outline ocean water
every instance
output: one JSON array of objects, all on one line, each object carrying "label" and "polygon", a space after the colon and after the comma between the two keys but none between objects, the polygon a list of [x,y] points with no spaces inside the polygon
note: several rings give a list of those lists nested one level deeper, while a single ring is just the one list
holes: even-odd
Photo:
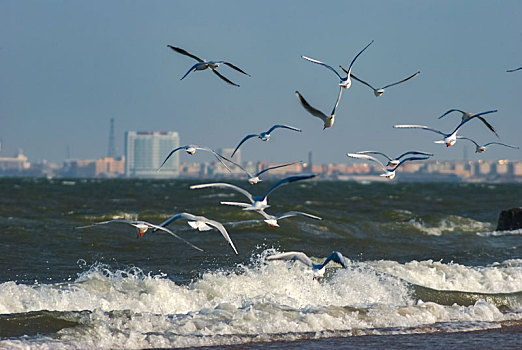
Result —
[{"label": "ocean water", "polygon": [[[0,348],[72,349],[161,348],[217,346],[326,349],[336,346],[404,348],[414,343],[429,349],[447,348],[449,344],[461,344],[463,348],[515,348],[522,340],[522,230],[495,232],[498,215],[502,209],[522,206],[522,184],[402,183],[373,183],[302,181],[282,187],[270,194],[268,213],[277,214],[295,209],[322,217],[322,221],[299,217],[281,220],[277,229],[267,225],[258,214],[218,204],[222,201],[244,201],[241,195],[225,189],[189,190],[189,186],[204,181],[21,179],[0,178],[0,221],[3,236],[0,245]],[[116,223],[78,229],[92,223],[114,219],[136,219],[159,223],[179,211],[200,215],[223,222],[240,254],[236,255],[217,230],[197,232],[180,219],[169,228],[205,251],[199,252],[164,232],[148,232],[138,240],[133,226]],[[347,258],[347,269],[330,263],[322,280],[315,280],[310,270],[298,262],[264,260],[269,254],[300,250],[319,263],[333,251],[339,251]],[[233,181],[255,194],[263,194],[274,182],[266,181],[254,186],[245,182]]]}]

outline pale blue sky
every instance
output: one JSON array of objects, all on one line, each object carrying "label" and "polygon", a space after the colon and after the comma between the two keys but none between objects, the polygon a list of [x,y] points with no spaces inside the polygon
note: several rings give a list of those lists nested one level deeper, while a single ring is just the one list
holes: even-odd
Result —
[{"label": "pale blue sky", "polygon": [[[117,149],[123,153],[123,135],[126,130],[179,131],[182,144],[196,143],[214,148],[233,147],[247,134],[266,130],[277,122],[303,128],[303,134],[278,129],[267,144],[253,139],[242,146],[243,160],[265,160],[275,162],[306,160],[308,151],[313,151],[314,163],[354,162],[344,154],[366,149],[386,151],[393,155],[412,149],[434,152],[437,159],[462,159],[465,142],[461,141],[449,148],[431,143],[439,138],[436,134],[421,130],[395,130],[393,124],[423,124],[449,132],[457,125],[460,115],[436,118],[450,108],[460,108],[474,113],[497,108],[499,112],[488,117],[505,143],[522,146],[522,71],[507,74],[505,70],[522,66],[522,1],[514,1],[214,1],[36,1],[0,0],[0,138],[4,147],[0,155],[13,155],[19,147],[32,160],[63,161],[68,144],[73,158],[90,159],[105,156],[107,149],[110,117],[115,119]],[[376,40],[355,62],[353,73],[375,85],[386,85],[420,70],[420,75],[404,84],[389,89],[377,99],[370,89],[356,82],[343,95],[333,127],[324,131],[320,120],[309,115],[297,102],[294,91],[299,90],[312,105],[328,113],[336,97],[338,81],[332,73],[299,57],[304,55],[323,60],[335,67],[341,64],[347,66],[357,52],[372,40]],[[226,67],[219,67],[222,73],[242,87],[229,86],[208,71],[191,73],[185,80],[179,81],[194,61],[167,48],[167,44],[181,47],[202,58],[228,60],[251,74],[250,78]],[[492,146],[483,155],[475,155],[472,147],[467,145],[469,159],[522,159],[522,151]],[[479,121],[471,121],[459,134],[475,138],[482,143],[498,140]]]}]

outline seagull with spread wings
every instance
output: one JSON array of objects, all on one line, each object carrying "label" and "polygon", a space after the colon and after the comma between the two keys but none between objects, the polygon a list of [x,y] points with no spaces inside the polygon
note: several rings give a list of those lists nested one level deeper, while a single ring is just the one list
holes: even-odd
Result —
[{"label": "seagull with spread wings", "polygon": [[392,158],[388,156],[384,153],[378,151],[374,151],[368,150],[370,151],[360,151],[355,153],[362,154],[374,154],[381,155],[388,159],[388,163],[385,165],[388,167],[393,167],[397,166],[400,162],[401,158],[402,158],[407,155],[416,155],[433,156],[433,154],[424,152],[416,151],[409,151],[404,153],[397,157],[392,159]]},{"label": "seagull with spread wings", "polygon": [[271,255],[265,258],[269,261],[279,260],[294,261],[298,261],[303,264],[312,269],[314,277],[314,279],[320,280],[323,276],[325,272],[325,268],[327,264],[331,261],[340,264],[344,268],[348,267],[346,260],[343,255],[339,252],[335,251],[331,253],[329,257],[321,264],[315,264],[305,253],[292,251],[293,252],[288,252]]},{"label": "seagull with spread wings", "polygon": [[478,144],[477,142],[470,138],[463,136],[457,136],[458,139],[464,139],[472,142],[476,147],[476,153],[482,153],[486,151],[486,147],[494,144],[503,146],[514,149],[519,149],[519,147],[515,146],[513,146],[498,142],[490,142],[483,145]]},{"label": "seagull with spread wings", "polygon": [[395,172],[399,166],[400,167],[403,164],[408,161],[421,160],[425,160],[430,157],[410,157],[402,159],[395,167],[391,169],[387,169],[385,165],[375,157],[366,154],[352,153],[347,153],[347,157],[348,156],[352,158],[370,160],[377,163],[381,168],[385,172],[379,175],[391,180],[396,176]]},{"label": "seagull with spread wings", "polygon": [[158,171],[159,171],[171,156],[176,152],[180,150],[185,150],[188,154],[193,155],[196,151],[197,150],[201,150],[209,152],[213,154],[217,159],[219,161],[224,165],[226,169],[230,171],[229,167],[221,160],[224,159],[228,161],[231,161],[229,160],[211,149],[207,147],[202,147],[195,145],[188,145],[184,146],[178,147],[171,151],[158,169]]},{"label": "seagull with spread wings", "polygon": [[[420,74],[420,71],[417,72],[404,79],[394,83],[390,84],[387,85],[381,88],[374,88],[373,86],[366,82],[361,79],[357,78],[355,75],[351,74],[351,77],[355,80],[367,86],[373,90],[375,96],[377,97],[381,96],[384,92],[385,89],[399,84],[407,81]],[[348,73],[347,69],[346,71],[342,66],[339,67],[346,73]]]},{"label": "seagull with spread wings", "polygon": [[274,130],[279,128],[293,130],[293,131],[302,132],[302,130],[293,126],[283,125],[278,124],[273,126],[267,131],[256,134],[250,134],[244,137],[236,147],[231,156],[232,158],[242,144],[249,139],[257,137],[263,141],[269,141],[271,134]]},{"label": "seagull with spread wings", "polygon": [[336,102],[332,111],[329,116],[317,109],[311,106],[298,91],[295,91],[297,97],[299,101],[303,107],[307,111],[312,115],[321,119],[324,123],[323,130],[333,126],[334,122],[336,108],[338,107],[341,97],[343,89],[339,87],[339,93]]},{"label": "seagull with spread wings", "polygon": [[[440,119],[449,114],[453,112],[460,112],[462,115],[461,121],[463,122],[468,119],[474,116],[475,116],[475,114],[466,112],[462,110],[458,109],[450,109],[443,114],[443,115],[437,118]],[[499,136],[491,124],[484,118],[480,116],[480,113],[477,118],[482,121],[488,128],[490,130],[498,137],[500,137]]]},{"label": "seagull with spread wings", "polygon": [[231,81],[216,70],[221,64],[227,65],[229,67],[245,75],[250,76],[250,75],[234,65],[229,62],[223,61],[205,61],[181,48],[168,45],[166,46],[179,53],[192,58],[199,62],[194,64],[185,74],[180,80],[182,80],[190,73],[194,71],[199,71],[209,69],[214,73],[220,78],[226,82],[232,85],[239,87],[239,85]]}]

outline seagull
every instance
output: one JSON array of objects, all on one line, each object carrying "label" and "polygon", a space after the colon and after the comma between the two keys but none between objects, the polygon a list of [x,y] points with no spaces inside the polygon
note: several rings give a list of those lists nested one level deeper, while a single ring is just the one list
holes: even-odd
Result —
[{"label": "seagull", "polygon": [[269,256],[265,259],[270,261],[277,260],[287,260],[298,261],[302,263],[312,269],[314,275],[314,279],[320,280],[320,278],[324,275],[325,271],[325,266],[331,261],[335,262],[339,264],[344,268],[348,266],[345,257],[339,252],[335,251],[321,264],[314,264],[310,258],[306,254],[302,252],[291,252],[281,253]]},{"label": "seagull", "polygon": [[433,154],[424,152],[416,151],[408,151],[393,159],[381,152],[375,151],[359,151],[358,154],[378,154],[383,156],[388,159],[388,163],[385,165],[388,167],[393,167],[397,166],[400,162],[401,158],[407,155],[418,155],[433,156]]},{"label": "seagull", "polygon": [[281,180],[271,187],[264,196],[260,197],[256,197],[252,196],[249,192],[237,186],[231,184],[225,183],[214,183],[195,185],[190,186],[190,189],[199,189],[212,187],[219,188],[226,188],[234,190],[241,193],[248,198],[251,204],[235,202],[221,202],[221,204],[232,205],[244,207],[243,211],[244,210],[263,210],[268,207],[267,200],[268,195],[280,186],[286,184],[293,182],[312,178],[318,175],[316,174],[302,174],[288,177]]},{"label": "seagull", "polygon": [[[369,87],[373,90],[375,96],[377,97],[381,96],[384,92],[384,88],[385,89],[392,86],[397,85],[406,81],[416,76],[416,75],[420,74],[420,71],[419,71],[404,79],[394,83],[390,84],[378,89],[374,88],[373,86],[366,82],[356,77],[355,75],[351,74],[351,77],[357,81]],[[348,73],[347,69],[346,71],[342,66],[339,67],[346,73]]]},{"label": "seagull", "polygon": [[179,150],[180,150],[184,149],[188,154],[193,155],[196,151],[197,150],[201,150],[206,151],[211,153],[224,165],[227,170],[231,171],[228,167],[222,160],[223,159],[230,161],[216,152],[211,149],[207,147],[202,147],[195,145],[185,145],[187,146],[183,146],[176,148],[170,152],[161,165],[158,169],[158,172],[161,168],[173,154]]},{"label": "seagull", "polygon": [[243,143],[247,140],[251,138],[257,137],[263,141],[269,141],[272,131],[273,131],[278,128],[282,128],[289,129],[295,131],[302,132],[302,130],[295,127],[290,126],[286,125],[279,125],[279,124],[272,126],[267,132],[262,132],[259,134],[250,134],[244,137],[241,141],[237,146],[231,156],[232,158],[236,152]]},{"label": "seagull", "polygon": [[264,220],[269,226],[274,227],[279,227],[278,220],[281,220],[290,217],[297,216],[301,216],[317,220],[323,220],[322,218],[314,215],[302,212],[296,211],[291,211],[275,216],[268,214],[263,210],[259,210],[261,211],[256,211],[260,214],[265,218]]},{"label": "seagull", "polygon": [[[459,109],[451,109],[447,111],[444,114],[437,118],[439,119],[453,112],[458,112],[462,113],[462,120],[460,121],[464,121],[468,119],[473,116],[474,116],[474,114],[463,111]],[[485,119],[485,118],[479,116],[478,118],[498,137],[500,137],[499,136],[493,127],[493,126],[488,123]]]},{"label": "seagull", "polygon": [[137,230],[137,238],[143,237],[144,233],[149,229],[160,230],[164,231],[168,233],[174,237],[184,242],[192,247],[197,250],[202,251],[202,249],[196,246],[177,235],[170,230],[160,225],[151,224],[151,223],[144,221],[134,220],[117,219],[95,223],[91,225],[76,227],[80,229],[94,226],[99,225],[113,223],[123,223],[128,224],[134,226]]},{"label": "seagull", "polygon": [[425,160],[429,158],[430,157],[409,157],[401,160],[395,167],[391,169],[387,169],[382,162],[381,162],[377,159],[375,157],[364,154],[356,153],[347,153],[347,156],[354,158],[360,159],[364,159],[373,161],[379,164],[384,172],[384,173],[379,175],[385,177],[390,180],[394,178],[396,174],[395,173],[396,170],[399,166],[408,161],[421,160]]},{"label": "seagull", "polygon": [[507,70],[506,72],[514,72],[520,70],[522,70],[522,67],[519,67],[519,68]]},{"label": "seagull", "polygon": [[184,219],[188,220],[189,226],[200,231],[204,231],[211,230],[211,226],[212,226],[219,230],[225,239],[231,246],[236,255],[238,253],[228,233],[223,225],[219,222],[205,218],[207,217],[197,216],[189,213],[184,212],[175,215],[160,224],[159,226],[164,228],[174,221],[180,219]]},{"label": "seagull", "polygon": [[227,160],[231,162],[245,172],[249,178],[248,177],[248,182],[253,185],[257,184],[257,183],[263,181],[258,177],[260,176],[264,173],[269,171],[275,169],[292,165],[300,163],[302,163],[302,161],[300,161],[289,163],[279,165],[266,168],[260,171],[254,175],[249,172],[243,167],[237,163],[234,162],[227,159]]},{"label": "seagull", "polygon": [[338,97],[330,116],[328,116],[321,111],[311,106],[298,91],[295,91],[297,97],[302,106],[311,114],[316,117],[320,118],[324,123],[323,130],[327,128],[332,127],[334,123],[335,113],[336,109],[339,104],[343,90],[340,86]]},{"label": "seagull", "polygon": [[443,140],[434,141],[434,143],[441,143],[446,144],[447,147],[454,145],[456,143],[458,130],[466,123],[474,118],[491,113],[497,112],[497,110],[491,110],[493,111],[488,111],[477,114],[474,114],[464,120],[457,126],[453,132],[446,134],[441,131],[426,126],[420,125],[394,125],[393,128],[414,128],[428,130],[439,134],[445,137]]},{"label": "seagull", "polygon": [[226,82],[232,85],[239,87],[239,85],[234,83],[227,78],[220,74],[216,69],[222,64],[226,65],[243,74],[250,76],[250,75],[231,63],[224,61],[205,61],[194,55],[189,53],[183,49],[169,45],[166,46],[179,53],[195,59],[199,63],[194,64],[180,80],[183,80],[187,75],[193,71],[199,71],[209,69],[214,73],[220,78]]},{"label": "seagull", "polygon": [[347,89],[350,88],[351,84],[351,80],[350,78],[352,66],[357,58],[358,58],[360,54],[366,50],[373,42],[373,39],[369,44],[364,47],[354,58],[351,62],[348,70],[347,73],[346,77],[342,77],[333,67],[322,62],[305,56],[300,56],[304,59],[314,63],[319,64],[329,69],[337,75],[340,80],[339,85],[343,88]]},{"label": "seagull", "polygon": [[475,144],[476,148],[476,153],[482,153],[486,151],[486,147],[493,144],[501,145],[507,147],[515,149],[519,149],[519,147],[515,146],[513,146],[498,142],[490,142],[483,145],[479,145],[477,142],[470,138],[462,136],[457,136],[458,139],[465,139],[470,141]]}]

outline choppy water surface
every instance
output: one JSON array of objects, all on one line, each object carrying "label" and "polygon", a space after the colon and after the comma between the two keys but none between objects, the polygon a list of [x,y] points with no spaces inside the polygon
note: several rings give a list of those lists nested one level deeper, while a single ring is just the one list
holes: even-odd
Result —
[{"label": "choppy water surface", "polygon": [[[296,218],[281,220],[279,228],[270,228],[257,214],[218,204],[222,200],[243,201],[241,195],[222,189],[189,190],[188,186],[202,181],[86,180],[0,179],[0,221],[3,233],[0,248],[0,347],[63,348],[134,348],[204,346],[282,341],[304,341],[312,339],[365,336],[388,336],[394,334],[437,334],[461,331],[481,331],[522,325],[522,230],[495,232],[496,222],[501,209],[522,206],[522,185],[454,184],[317,182],[310,181],[290,184],[270,194],[268,213],[277,214],[291,210],[303,211],[323,217],[324,221]],[[132,227],[122,224],[104,225],[82,229],[76,227],[115,218],[138,219],[158,223],[182,210],[224,222],[239,252],[236,256],[217,230],[197,232],[181,221],[171,226],[173,231],[206,251],[200,253],[163,232],[147,233],[139,241]],[[347,269],[330,264],[324,279],[318,282],[304,265],[294,262],[265,262],[266,255],[292,250],[304,252],[318,262],[337,249],[349,260]],[[234,182],[256,194],[262,194],[273,183],[265,182],[252,186],[245,182]]]}]

